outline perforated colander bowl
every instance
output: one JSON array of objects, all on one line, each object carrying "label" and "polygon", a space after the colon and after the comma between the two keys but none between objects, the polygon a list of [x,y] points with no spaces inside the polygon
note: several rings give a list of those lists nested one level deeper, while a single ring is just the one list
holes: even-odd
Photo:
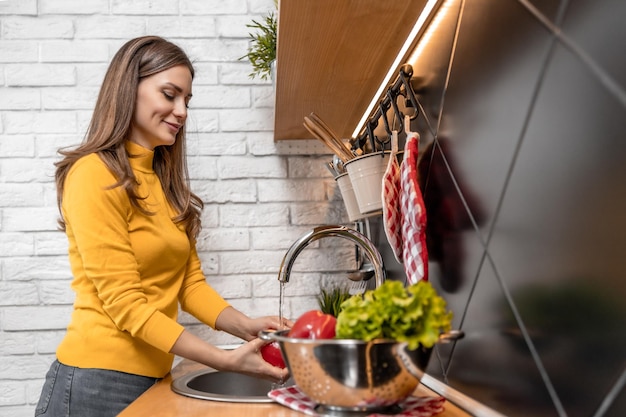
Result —
[{"label": "perforated colander bowl", "polygon": [[390,340],[376,340],[368,342],[349,339],[304,339],[287,337],[288,330],[273,332],[262,331],[259,335],[262,339],[278,342],[295,383],[309,398],[331,410],[374,412],[392,407],[410,395],[416,388],[420,381],[431,354],[432,348],[409,350],[406,344]]}]

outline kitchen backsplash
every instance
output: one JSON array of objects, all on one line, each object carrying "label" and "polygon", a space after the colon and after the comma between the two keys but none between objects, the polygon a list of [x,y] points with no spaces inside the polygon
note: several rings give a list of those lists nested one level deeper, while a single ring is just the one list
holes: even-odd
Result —
[{"label": "kitchen backsplash", "polygon": [[[623,50],[626,42],[626,3],[619,1],[581,1],[453,0],[444,2],[430,41],[414,64],[415,87],[424,110],[416,123],[422,135],[420,170],[428,216],[428,247],[431,263],[431,278],[455,313],[454,326],[465,330],[466,338],[453,346],[440,346],[427,372],[488,406],[510,416],[626,416],[626,263],[623,259],[626,248],[626,60]],[[387,253],[385,260],[390,268],[398,268]]]}]

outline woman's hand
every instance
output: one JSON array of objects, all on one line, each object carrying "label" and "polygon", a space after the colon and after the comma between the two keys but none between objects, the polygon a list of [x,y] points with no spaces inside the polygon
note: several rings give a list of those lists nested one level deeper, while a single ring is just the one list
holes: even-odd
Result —
[{"label": "woman's hand", "polygon": [[256,318],[251,318],[232,307],[227,307],[220,314],[216,321],[216,329],[224,331],[247,341],[250,341],[258,337],[259,330],[276,330],[287,329],[293,326],[293,322],[284,318],[281,324],[278,316],[267,316]]},{"label": "woman's hand", "polygon": [[276,383],[282,383],[288,379],[289,375],[288,369],[279,368],[271,365],[263,359],[260,353],[261,347],[268,342],[256,338],[231,351],[227,351],[229,356],[225,362],[226,370],[237,372],[270,380]]},{"label": "woman's hand", "polygon": [[291,321],[283,318],[282,324],[280,321],[278,316],[263,316],[265,317],[254,318],[250,318],[248,322],[248,326],[246,332],[249,338],[243,338],[246,340],[251,340],[258,337],[258,333],[263,330],[279,330],[288,329],[292,327],[294,323]]},{"label": "woman's hand", "polygon": [[177,355],[203,364],[220,371],[231,371],[259,377],[273,381],[283,383],[288,377],[288,370],[273,366],[266,362],[260,353],[260,349],[266,342],[258,338],[252,340],[233,350],[229,350],[221,349],[208,343],[186,330],[183,331],[170,351],[170,352]]}]

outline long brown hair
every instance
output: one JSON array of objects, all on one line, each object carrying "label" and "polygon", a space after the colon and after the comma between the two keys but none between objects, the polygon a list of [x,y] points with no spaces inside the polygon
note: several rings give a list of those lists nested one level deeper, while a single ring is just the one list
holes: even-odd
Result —
[{"label": "long brown hair", "polygon": [[[125,143],[129,138],[133,116],[135,112],[138,84],[142,78],[150,76],[178,65],[185,65],[190,71],[193,79],[195,73],[192,63],[182,49],[176,45],[158,36],[145,36],[128,41],[114,56],[105,75],[89,126],[83,142],[77,148],[58,150],[64,158],[55,164],[56,168],[55,176],[57,191],[57,202],[61,215],[59,223],[61,229],[66,230],[61,208],[65,179],[70,169],[77,160],[88,154],[97,153],[118,181],[110,187],[124,187],[132,205],[145,214],[152,214],[141,205],[142,196],[137,195],[137,181],[130,165]],[[203,201],[190,190],[188,172],[185,153],[185,127],[177,133],[175,143],[168,146],[157,146],[154,150],[153,168],[160,180],[166,197],[178,214],[173,220],[184,225],[189,239],[195,239],[200,231],[200,213],[203,207]]]}]

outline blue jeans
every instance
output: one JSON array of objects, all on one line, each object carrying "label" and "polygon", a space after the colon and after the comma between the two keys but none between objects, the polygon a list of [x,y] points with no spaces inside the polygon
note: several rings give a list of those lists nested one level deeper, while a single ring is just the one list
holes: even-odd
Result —
[{"label": "blue jeans", "polygon": [[144,392],[160,379],[114,371],[99,369],[83,369],[64,365],[55,360],[49,369],[35,413],[35,417],[113,417],[117,415]]}]

